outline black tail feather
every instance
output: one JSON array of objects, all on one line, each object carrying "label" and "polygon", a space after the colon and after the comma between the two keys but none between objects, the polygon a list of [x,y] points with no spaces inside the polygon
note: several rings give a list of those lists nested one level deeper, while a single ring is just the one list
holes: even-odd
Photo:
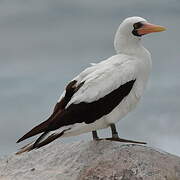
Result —
[{"label": "black tail feather", "polygon": [[34,149],[37,149],[48,144],[56,139],[60,137],[64,134],[64,132],[70,129],[70,128],[67,129],[62,131],[61,133],[57,134],[52,134],[44,140],[42,142],[42,139],[50,132],[46,132],[41,135],[35,142],[36,143],[30,143],[23,147],[16,153],[17,155],[25,152],[28,152]]}]

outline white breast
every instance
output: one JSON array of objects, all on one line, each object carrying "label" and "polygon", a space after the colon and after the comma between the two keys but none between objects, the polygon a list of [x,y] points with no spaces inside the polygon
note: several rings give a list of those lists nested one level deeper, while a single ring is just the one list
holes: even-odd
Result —
[{"label": "white breast", "polygon": [[137,66],[136,80],[131,91],[129,95],[123,99],[119,105],[109,114],[105,116],[104,117],[104,121],[107,123],[114,123],[121,119],[131,111],[135,108],[138,103],[140,99],[144,93],[145,88],[146,88],[149,77],[151,70],[151,66],[152,66],[150,53],[145,49],[144,48],[144,52],[141,52],[141,53],[137,58],[136,60],[137,64],[136,68]]}]

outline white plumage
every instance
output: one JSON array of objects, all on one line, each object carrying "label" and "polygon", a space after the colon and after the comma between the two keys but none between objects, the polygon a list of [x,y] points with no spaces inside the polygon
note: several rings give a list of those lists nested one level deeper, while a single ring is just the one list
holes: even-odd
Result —
[{"label": "white plumage", "polygon": [[148,50],[143,47],[141,40],[142,36],[150,33],[164,31],[164,27],[151,24],[141,17],[132,17],[124,20],[120,25],[116,33],[114,41],[114,47],[117,54],[86,69],[77,76],[70,82],[61,96],[57,104],[53,113],[48,120],[35,127],[16,142],[21,141],[37,134],[44,132],[36,141],[34,144],[28,145],[21,149],[21,152],[29,151],[35,148],[38,148],[47,144],[59,137],[72,136],[81,134],[87,132],[93,131],[93,139],[98,139],[97,134],[95,130],[111,127],[112,133],[112,138],[108,138],[111,140],[116,140],[126,142],[134,142],[136,141],[126,140],[119,138],[114,124],[125,116],[129,112],[134,109],[142,96],[148,80],[151,69],[151,56]]},{"label": "white plumage", "polygon": [[[143,47],[140,37],[135,37],[131,34],[133,27],[129,28],[129,25],[141,21],[147,22],[144,18],[137,17],[133,17],[125,20],[119,27],[115,37],[114,43],[117,54],[93,66],[89,67],[82,72],[76,77],[72,80],[77,80],[77,84],[79,84],[84,81],[85,81],[84,85],[75,93],[66,107],[72,104],[77,104],[81,102],[92,102],[99,99],[103,97],[127,82],[136,79],[136,81],[129,95],[125,98],[121,102],[110,114],[106,115],[99,119],[95,122],[91,124],[79,123],[72,125],[72,129],[65,132],[63,136],[72,136],[87,132],[94,130],[105,128],[109,126],[109,124],[114,123],[121,119],[129,112],[134,109],[139,100],[143,94],[145,88],[148,80],[151,69],[151,57],[149,51]],[[123,37],[123,32],[125,33]]]}]

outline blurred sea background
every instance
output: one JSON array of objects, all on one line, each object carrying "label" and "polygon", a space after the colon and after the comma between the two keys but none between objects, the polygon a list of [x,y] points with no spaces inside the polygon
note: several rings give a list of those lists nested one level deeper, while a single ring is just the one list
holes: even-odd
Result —
[{"label": "blurred sea background", "polygon": [[[128,0],[124,1],[94,0],[89,1],[79,0],[74,1],[58,0],[33,0],[29,1],[19,0],[0,0],[0,116],[0,155],[3,155],[14,152],[24,144],[16,145],[16,140],[23,135],[33,127],[43,121],[50,115],[66,84],[76,75],[92,63],[97,63],[115,54],[113,47],[113,39],[117,28],[124,18],[131,16],[141,16],[153,23],[168,27],[166,32],[148,35],[144,37],[144,46],[152,53],[153,67],[152,72],[147,89],[136,110],[131,113],[118,123],[118,130],[121,137],[136,140],[147,141],[149,146],[156,147],[180,156],[180,69],[180,0],[153,0],[149,1],[137,0],[132,1]],[[81,139],[92,140],[91,134],[87,133],[76,137],[60,139],[57,141],[70,142]],[[98,131],[101,136],[110,136],[110,129]]]}]

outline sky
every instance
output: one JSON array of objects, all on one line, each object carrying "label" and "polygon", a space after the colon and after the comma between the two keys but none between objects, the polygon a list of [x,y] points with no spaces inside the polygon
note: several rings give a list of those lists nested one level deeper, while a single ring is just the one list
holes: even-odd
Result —
[{"label": "sky", "polygon": [[[45,120],[51,113],[67,82],[92,63],[97,63],[115,54],[113,46],[114,35],[118,26],[126,17],[135,16],[140,16],[147,19],[149,22],[161,25],[167,28],[166,32],[159,33],[148,35],[143,38],[143,44],[150,51],[152,55],[153,66],[151,76],[146,91],[137,108],[118,123],[118,130],[121,137],[148,142],[148,146],[152,146],[180,156],[180,145],[179,141],[180,133],[180,58],[179,44],[180,40],[180,0],[153,0],[149,1],[137,0],[132,1],[128,0],[124,1],[94,0],[89,1],[79,0],[74,1],[56,0],[33,0],[29,1],[19,0],[11,0],[7,1],[1,0],[0,5],[0,98],[0,155],[5,155],[17,151],[24,143],[17,145],[15,142],[34,126]],[[59,141],[68,142],[76,141],[81,139],[92,140],[91,133],[71,138],[58,139]],[[97,132],[102,136],[110,136],[110,130],[106,129]]]}]

